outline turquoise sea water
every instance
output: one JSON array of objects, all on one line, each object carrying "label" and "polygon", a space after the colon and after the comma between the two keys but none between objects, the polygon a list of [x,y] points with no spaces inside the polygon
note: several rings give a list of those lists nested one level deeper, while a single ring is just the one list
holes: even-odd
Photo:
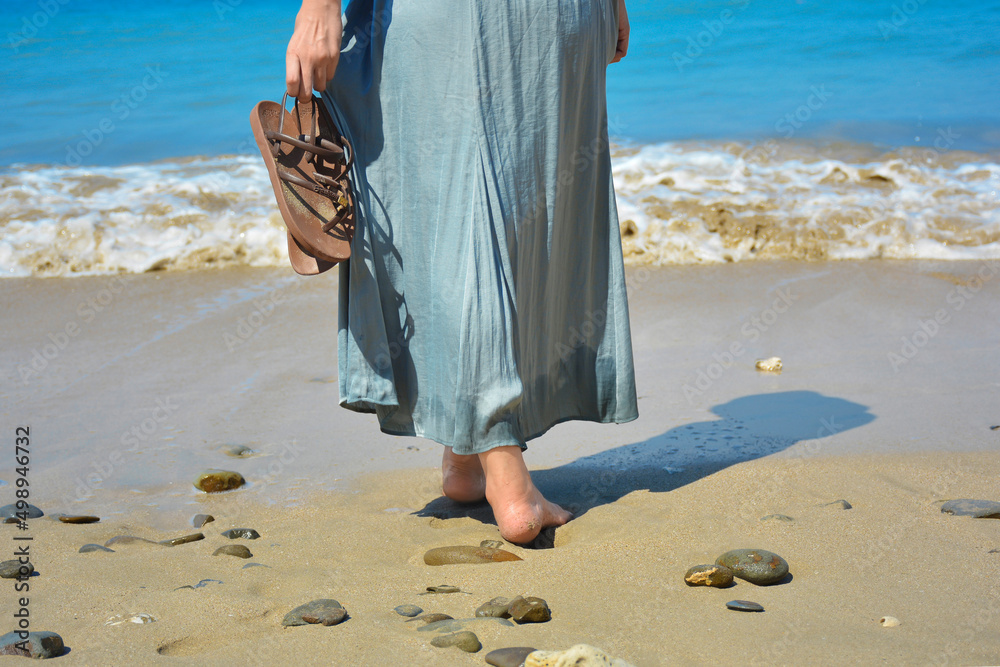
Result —
[{"label": "turquoise sea water", "polygon": [[[692,139],[837,138],[891,146],[947,143],[949,148],[991,150],[1000,147],[1000,3],[965,0],[707,0],[629,0],[633,42],[627,60],[609,69],[609,116],[612,136],[642,143]],[[247,115],[255,101],[282,93],[285,49],[299,3],[261,0],[177,0],[166,4],[117,0],[12,2],[0,1],[4,56],[0,60],[0,86],[7,114],[0,128],[0,163],[114,165],[183,156],[249,153]]]},{"label": "turquoise sea water", "polygon": [[[658,263],[742,261],[765,258],[832,259],[891,258],[1000,259],[1000,0],[838,0],[627,0],[633,33],[628,58],[608,68],[608,111],[617,202],[627,260]],[[293,0],[183,0],[155,3],[120,0],[0,0],[0,87],[5,113],[0,126],[0,276],[53,276],[286,263],[284,228],[248,124],[249,111],[259,99],[280,99],[284,86],[284,55],[299,3]]]}]

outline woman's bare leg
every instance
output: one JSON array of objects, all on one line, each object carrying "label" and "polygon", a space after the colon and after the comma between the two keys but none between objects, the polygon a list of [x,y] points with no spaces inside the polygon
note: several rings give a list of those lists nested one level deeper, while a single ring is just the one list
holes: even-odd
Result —
[{"label": "woman's bare leg", "polygon": [[442,462],[442,486],[444,495],[455,501],[465,503],[482,501],[486,496],[486,484],[484,472],[478,455],[459,455],[454,453],[452,447],[445,446]]},{"label": "woman's bare leg", "polygon": [[533,540],[544,527],[563,525],[573,517],[569,512],[545,499],[533,483],[523,459],[521,448],[515,446],[504,446],[491,449],[479,455],[485,477],[485,496],[492,507],[502,538],[517,544],[524,544]]}]

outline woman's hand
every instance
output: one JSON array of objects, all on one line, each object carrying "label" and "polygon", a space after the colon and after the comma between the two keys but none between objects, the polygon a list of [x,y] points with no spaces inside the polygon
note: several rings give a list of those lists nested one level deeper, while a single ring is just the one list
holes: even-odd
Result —
[{"label": "woman's hand", "polygon": [[286,51],[286,84],[288,94],[305,101],[311,99],[313,89],[323,91],[328,83],[334,76],[339,59],[343,30],[340,0],[303,0],[302,6],[296,17],[294,31]]},{"label": "woman's hand", "polygon": [[615,56],[611,62],[613,63],[618,62],[627,55],[629,40],[629,23],[625,4],[625,0],[617,0],[618,4],[618,38]]}]

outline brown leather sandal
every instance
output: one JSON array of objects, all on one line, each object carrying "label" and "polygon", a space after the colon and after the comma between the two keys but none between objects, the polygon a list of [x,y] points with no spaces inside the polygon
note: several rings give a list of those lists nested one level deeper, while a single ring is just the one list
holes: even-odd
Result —
[{"label": "brown leather sandal", "polygon": [[287,92],[280,104],[270,101],[259,102],[251,112],[250,120],[254,136],[265,162],[281,214],[286,225],[289,257],[293,270],[302,275],[316,275],[349,258],[354,229],[354,206],[348,174],[353,158],[353,150],[346,138],[340,134],[321,99],[314,95],[310,104],[299,104],[297,98],[291,112],[286,110]]}]

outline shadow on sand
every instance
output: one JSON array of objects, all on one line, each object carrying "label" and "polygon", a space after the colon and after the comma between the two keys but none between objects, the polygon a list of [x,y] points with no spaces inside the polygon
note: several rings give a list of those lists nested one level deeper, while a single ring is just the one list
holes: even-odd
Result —
[{"label": "shadow on sand", "polygon": [[[875,419],[866,406],[810,391],[790,391],[741,397],[711,408],[718,419],[679,426],[651,439],[596,453],[557,467],[531,472],[534,482],[545,496],[580,517],[593,507],[612,503],[634,491],[669,492],[733,465],[784,451],[801,449],[800,456],[809,456],[819,452],[822,445],[815,440],[868,424]],[[469,505],[458,504],[442,496],[415,512],[416,516],[446,518],[467,516],[494,525],[491,508],[485,502]],[[532,546],[541,548],[551,545],[554,531],[546,531]]]}]

